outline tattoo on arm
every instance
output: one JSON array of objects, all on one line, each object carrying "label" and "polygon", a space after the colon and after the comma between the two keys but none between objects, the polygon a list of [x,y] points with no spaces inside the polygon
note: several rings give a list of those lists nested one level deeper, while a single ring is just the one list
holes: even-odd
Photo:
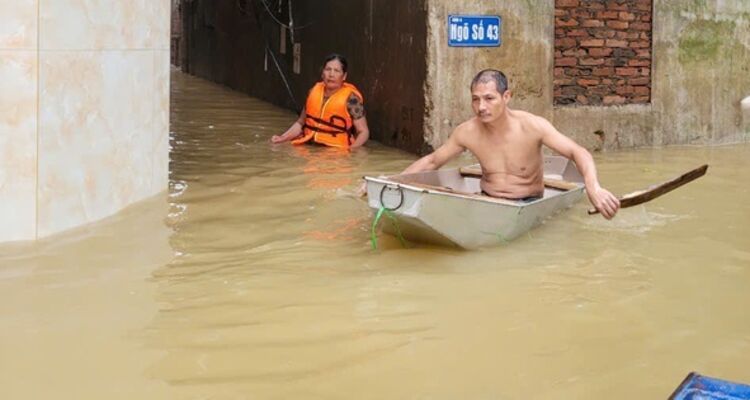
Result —
[{"label": "tattoo on arm", "polygon": [[363,103],[356,95],[352,93],[349,97],[347,101],[347,110],[351,116],[352,120],[357,120],[365,116],[365,112]]}]

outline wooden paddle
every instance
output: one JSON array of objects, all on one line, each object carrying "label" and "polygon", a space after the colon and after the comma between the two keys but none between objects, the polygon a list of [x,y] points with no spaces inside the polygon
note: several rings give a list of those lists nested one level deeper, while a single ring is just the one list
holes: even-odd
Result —
[{"label": "wooden paddle", "polygon": [[[707,171],[708,165],[706,164],[694,169],[671,180],[652,186],[647,189],[633,192],[625,195],[619,198],[620,204],[620,208],[625,208],[630,207],[644,203],[654,199],[694,180],[704,175]],[[591,215],[599,213],[597,209],[593,208],[588,210],[588,214]]]},{"label": "wooden paddle", "polygon": [[[563,180],[551,179],[544,179],[544,185],[547,187],[563,191],[573,190],[578,188],[580,186],[575,183]],[[463,176],[478,178],[482,178],[482,171],[480,168],[468,167],[459,167],[459,173]]]}]

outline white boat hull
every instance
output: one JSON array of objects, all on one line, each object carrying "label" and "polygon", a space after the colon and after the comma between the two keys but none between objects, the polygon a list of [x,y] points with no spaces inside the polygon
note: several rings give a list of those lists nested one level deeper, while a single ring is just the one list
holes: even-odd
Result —
[{"label": "white boat hull", "polygon": [[[407,240],[470,249],[496,245],[510,241],[537,226],[547,218],[571,206],[583,197],[584,187],[581,177],[573,163],[562,157],[545,157],[545,178],[576,183],[571,190],[546,189],[543,198],[526,203],[480,195],[479,178],[461,176],[458,168],[381,178],[365,177],[367,184],[368,206],[377,211],[383,206],[395,217],[398,228]],[[396,227],[385,217],[382,224],[385,233],[396,234]],[[450,188],[445,191],[438,187]]]}]

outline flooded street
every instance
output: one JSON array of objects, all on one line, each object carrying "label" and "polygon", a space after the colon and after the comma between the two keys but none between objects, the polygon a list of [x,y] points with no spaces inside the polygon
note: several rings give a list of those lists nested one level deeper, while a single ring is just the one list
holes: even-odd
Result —
[{"label": "flooded street", "polygon": [[379,250],[370,249],[371,210],[354,193],[363,175],[399,172],[416,157],[372,142],[351,154],[320,147],[269,144],[271,135],[283,132],[296,117],[293,113],[175,71],[172,80],[170,191],[135,205],[106,220],[39,241],[0,245],[0,399],[115,399],[485,399],[667,398],[690,371],[750,384],[750,289],[750,146],[680,147],[595,154],[602,184],[618,195],[659,183],[708,162],[707,176],[649,203],[622,211],[612,222],[587,214],[585,201],[507,245],[473,252],[415,244],[404,249],[396,238],[379,234]]}]

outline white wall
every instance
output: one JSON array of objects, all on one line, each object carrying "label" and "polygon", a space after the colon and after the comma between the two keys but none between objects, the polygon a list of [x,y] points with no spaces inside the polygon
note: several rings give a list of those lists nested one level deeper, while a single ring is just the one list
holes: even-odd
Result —
[{"label": "white wall", "polygon": [[130,204],[165,190],[168,177],[169,50],[170,0],[56,0],[52,3],[33,0],[0,0],[0,241],[35,239],[109,216]]}]

